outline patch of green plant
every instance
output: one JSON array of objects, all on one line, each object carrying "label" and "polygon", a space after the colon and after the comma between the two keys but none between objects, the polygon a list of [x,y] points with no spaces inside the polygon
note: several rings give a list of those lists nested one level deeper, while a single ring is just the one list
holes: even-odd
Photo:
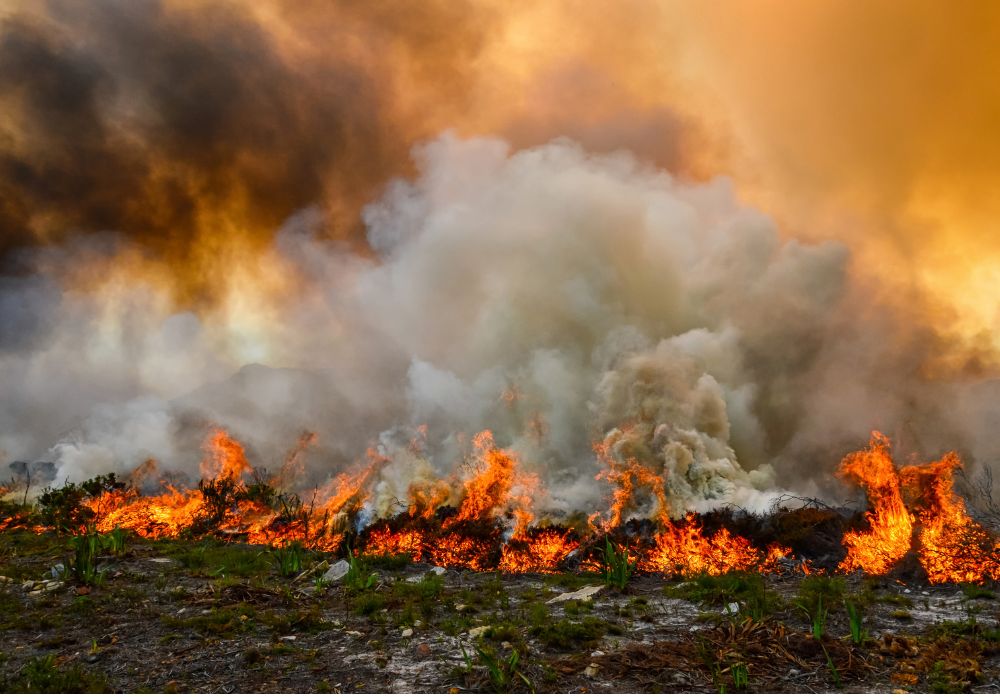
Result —
[{"label": "patch of green plant", "polygon": [[483,632],[483,638],[496,642],[508,642],[515,645],[522,643],[522,638],[520,630],[515,625],[508,622],[503,622],[492,625]]},{"label": "patch of green plant", "polygon": [[331,628],[332,624],[323,620],[322,612],[317,606],[303,609],[297,609],[281,614],[270,611],[259,614],[257,618],[259,622],[270,627],[278,634],[303,633],[311,633]]},{"label": "patch of green plant", "polygon": [[966,600],[988,599],[991,600],[996,599],[996,594],[991,590],[976,584],[968,583],[962,584],[961,588]]},{"label": "patch of green plant", "polygon": [[731,673],[733,681],[733,686],[736,691],[741,692],[745,691],[749,685],[749,669],[746,663],[742,662],[736,662],[731,667]]},{"label": "patch of green plant", "polygon": [[1000,627],[995,625],[991,626],[985,625],[979,622],[974,615],[970,614],[966,620],[956,621],[945,621],[934,624],[926,631],[926,636],[932,640],[937,640],[949,637],[969,637],[993,643],[1000,642]]},{"label": "patch of green plant", "polygon": [[534,627],[541,627],[548,624],[550,620],[550,610],[547,604],[541,603],[533,603],[528,608],[527,613],[527,617],[530,623]]},{"label": "patch of green plant", "polygon": [[247,630],[252,626],[255,613],[253,607],[243,602],[237,605],[217,607],[204,614],[194,614],[184,617],[177,617],[166,615],[161,617],[162,622],[169,627],[180,629],[191,629],[204,634],[210,634],[228,637],[240,632]]},{"label": "patch of green plant", "polygon": [[544,626],[536,626],[531,629],[532,634],[548,647],[561,650],[571,650],[591,646],[607,634],[622,634],[624,630],[618,625],[605,621],[593,616],[587,616],[578,621],[561,619]]},{"label": "patch of green plant", "polygon": [[841,676],[828,651],[825,646],[825,645],[820,644],[827,662],[827,667],[830,672],[832,681],[835,687],[839,689],[841,686]]},{"label": "patch of green plant", "polygon": [[803,611],[810,622],[812,635],[817,640],[821,640],[824,634],[829,610],[824,604],[823,591],[816,593],[815,598],[811,601],[815,607],[810,608],[801,600],[796,600],[796,605]]},{"label": "patch of green plant", "polygon": [[889,605],[893,605],[899,608],[913,608],[913,602],[909,598],[902,594],[896,593],[886,593],[875,597],[875,602],[882,603]]},{"label": "patch of green plant", "polygon": [[360,615],[369,616],[385,608],[386,604],[385,597],[379,594],[373,593],[365,593],[357,597],[354,603],[354,611]]},{"label": "patch of green plant", "polygon": [[913,618],[912,614],[908,610],[900,608],[892,611],[889,614],[891,618],[901,621],[911,621]]},{"label": "patch of green plant", "polygon": [[102,548],[102,537],[91,529],[84,533],[70,538],[70,543],[73,548],[73,554],[64,561],[63,576],[72,580],[81,585],[92,586],[99,585],[103,580],[104,576],[103,572],[98,571],[98,557]]},{"label": "patch of green plant", "polygon": [[849,597],[845,602],[848,618],[851,639],[854,644],[860,644],[864,642],[868,636],[863,627],[863,611],[860,601]]},{"label": "patch of green plant", "polygon": [[801,581],[795,601],[798,607],[804,607],[810,610],[816,610],[820,603],[828,610],[838,607],[843,600],[845,588],[845,578],[838,576],[818,576],[808,576]]},{"label": "patch of green plant", "polygon": [[964,684],[959,681],[956,681],[948,671],[944,661],[936,661],[929,670],[926,678],[929,689],[932,693],[941,694],[952,694],[963,693],[966,689]]},{"label": "patch of green plant", "polygon": [[670,594],[680,598],[703,604],[722,607],[735,603],[739,606],[740,613],[755,620],[759,620],[778,607],[780,600],[775,594],[767,589],[764,577],[759,574],[744,572],[734,572],[718,576],[700,575],[691,580],[688,586],[671,588]]},{"label": "patch of green plant", "polygon": [[353,555],[349,548],[347,554],[349,564],[349,568],[347,573],[344,578],[344,585],[350,590],[354,592],[360,592],[372,589],[376,584],[378,580],[378,575],[370,570],[364,562]]},{"label": "patch of green plant", "polygon": [[31,659],[14,674],[0,676],[0,693],[106,693],[110,690],[107,680],[103,675],[86,669],[78,664],[58,664],[55,655],[47,655]]},{"label": "patch of green plant", "polygon": [[620,547],[613,543],[606,536],[601,565],[601,572],[604,582],[620,590],[624,590],[636,569],[634,558],[625,546]]},{"label": "patch of green plant", "polygon": [[398,616],[400,624],[411,624],[416,618],[416,612],[418,608],[423,619],[429,620],[438,614],[443,608],[441,604],[444,585],[441,577],[432,574],[428,574],[417,582],[397,581],[393,586],[388,597],[388,604],[392,607],[401,608]]},{"label": "patch of green plant", "polygon": [[564,610],[567,615],[572,616],[577,616],[592,611],[594,607],[593,601],[589,600],[569,600],[564,605]]},{"label": "patch of green plant", "polygon": [[111,532],[102,536],[101,541],[102,548],[113,556],[120,557],[126,555],[127,541],[127,533],[117,526]]},{"label": "patch of green plant", "polygon": [[227,576],[241,578],[247,578],[265,574],[272,567],[272,560],[265,556],[266,550],[235,544],[221,542],[212,538],[206,538],[197,544],[179,543],[163,549],[164,553],[170,555],[178,561],[195,576],[207,576],[214,577]]},{"label": "patch of green plant", "polygon": [[279,547],[272,550],[272,555],[275,567],[280,576],[288,578],[298,575],[303,570],[303,557],[304,551],[302,546],[297,540],[282,547]]},{"label": "patch of green plant", "polygon": [[552,585],[567,589],[577,589],[603,581],[603,576],[599,573],[580,572],[582,573],[559,573],[546,578]]},{"label": "patch of green plant", "polygon": [[[522,683],[530,692],[534,692],[533,686],[525,674],[519,670],[521,656],[518,650],[514,649],[506,659],[495,650],[485,645],[475,645],[476,657],[485,669],[490,686],[494,692],[503,693],[511,691],[518,683]],[[462,647],[462,652],[466,662],[467,671],[472,671],[474,663],[473,659],[469,656],[464,647]]]}]

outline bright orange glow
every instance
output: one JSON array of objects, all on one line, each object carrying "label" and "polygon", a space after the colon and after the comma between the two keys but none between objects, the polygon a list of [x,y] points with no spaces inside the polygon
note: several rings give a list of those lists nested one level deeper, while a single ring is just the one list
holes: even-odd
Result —
[{"label": "bright orange glow", "polygon": [[514,540],[503,546],[499,569],[507,573],[554,573],[566,557],[577,547],[577,543],[570,533],[551,530],[546,530],[520,540]]},{"label": "bright orange glow", "polygon": [[[373,556],[400,555],[446,567],[521,573],[553,573],[564,567],[573,551],[583,551],[575,566],[592,571],[600,569],[600,543],[607,537],[626,544],[639,572],[672,576],[718,575],[734,571],[774,572],[783,558],[794,558],[791,549],[777,543],[757,544],[725,527],[706,528],[699,516],[689,512],[677,521],[670,517],[666,478],[633,458],[614,458],[602,444],[594,447],[605,468],[597,477],[612,484],[607,512],[594,514],[580,531],[555,526],[537,527],[533,510],[539,482],[537,475],[525,471],[517,453],[497,447],[490,432],[482,432],[473,440],[473,454],[463,468],[463,479],[419,480],[408,487],[410,501],[393,521],[377,521],[362,533],[360,553]],[[373,486],[388,458],[371,449],[365,465],[335,475],[306,500],[278,490],[304,468],[303,453],[316,439],[311,433],[303,434],[277,474],[268,481],[250,465],[241,443],[219,428],[205,440],[201,472],[205,478],[196,488],[184,489],[164,483],[162,494],[143,496],[138,489],[158,475],[155,461],[144,461],[122,485],[84,500],[99,533],[122,527],[148,539],[198,537],[209,534],[272,547],[298,542],[320,551],[342,552],[347,535],[356,528],[358,516],[376,494]],[[875,432],[867,449],[846,455],[839,466],[839,474],[864,488],[868,498],[867,529],[843,534],[846,556],[837,569],[886,576],[912,551],[931,583],[974,582],[1000,578],[1000,541],[969,515],[965,502],[954,492],[954,472],[963,465],[955,452],[927,464],[894,466],[889,438]],[[652,498],[652,517],[633,524],[626,517],[643,494]],[[0,530],[34,526],[24,514],[17,514],[0,522]],[[805,560],[792,567],[806,575],[824,573]],[[646,536],[625,534],[634,526],[641,530],[653,526]]]},{"label": "bright orange glow", "polygon": [[848,455],[841,464],[841,473],[854,479],[865,488],[873,512],[865,514],[871,526],[870,532],[847,532],[843,541],[849,552],[839,568],[846,571],[859,568],[872,575],[886,575],[913,547],[930,583],[959,582],[978,582],[988,578],[996,579],[1000,570],[1000,546],[993,535],[969,517],[964,501],[954,493],[954,471],[962,466],[957,453],[949,453],[937,461],[919,465],[908,465],[897,469],[892,462],[888,437],[873,432],[869,450]]},{"label": "bright orange glow", "polygon": [[637,562],[640,571],[685,576],[700,574],[718,575],[738,570],[768,571],[772,569],[777,559],[790,554],[790,550],[774,544],[762,551],[744,537],[731,535],[724,527],[710,536],[706,536],[692,514],[688,514],[682,524],[669,523],[663,530],[654,536],[654,546],[640,555]]},{"label": "bright orange glow", "polygon": [[913,527],[913,518],[908,512],[903,502],[899,481],[890,453],[890,443],[887,437],[877,432],[873,432],[868,450],[851,453],[842,460],[838,474],[862,485],[865,489],[872,511],[866,514],[871,530],[862,532],[847,532],[842,541],[848,552],[838,568],[843,571],[851,571],[859,568],[870,574],[885,575],[910,550]]}]

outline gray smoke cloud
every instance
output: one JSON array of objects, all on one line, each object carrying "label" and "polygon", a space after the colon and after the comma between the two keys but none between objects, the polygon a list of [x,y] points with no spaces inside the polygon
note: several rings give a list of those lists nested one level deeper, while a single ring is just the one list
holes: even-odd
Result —
[{"label": "gray smoke cloud", "polygon": [[906,449],[916,452],[970,445],[987,457],[996,446],[972,416],[997,393],[987,384],[974,391],[921,376],[921,364],[943,340],[878,301],[851,273],[849,251],[839,243],[809,245],[782,238],[768,217],[738,202],[724,177],[700,185],[679,181],[623,152],[594,156],[567,139],[516,152],[498,138],[462,139],[446,134],[415,149],[416,178],[394,181],[362,212],[372,256],[322,238],[323,216],[318,209],[304,209],[276,233],[272,248],[306,291],[283,307],[270,339],[282,347],[282,367],[237,364],[210,320],[166,307],[140,285],[112,304],[63,292],[45,273],[0,286],[0,307],[4,312],[0,367],[7,389],[0,411],[0,451],[7,460],[54,460],[59,481],[132,468],[151,457],[168,470],[195,475],[207,426],[220,424],[246,443],[253,463],[276,468],[304,428],[318,433],[305,481],[315,484],[362,458],[373,444],[389,459],[376,480],[370,511],[382,516],[407,501],[407,487],[449,474],[469,452],[472,435],[489,428],[499,445],[515,450],[546,487],[535,501],[546,514],[603,509],[608,493],[592,446],[601,442],[618,458],[633,457],[665,477],[673,510],[705,509],[731,502],[759,510],[781,491],[836,494],[832,473],[840,454],[864,442],[871,428],[900,433]]}]

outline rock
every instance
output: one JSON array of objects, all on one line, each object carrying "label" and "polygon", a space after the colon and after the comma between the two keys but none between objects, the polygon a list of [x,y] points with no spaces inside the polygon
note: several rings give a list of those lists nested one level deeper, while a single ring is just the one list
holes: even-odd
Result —
[{"label": "rock", "polygon": [[442,575],[446,574],[447,570],[445,568],[438,566],[436,566],[431,569],[431,573],[432,573],[436,575]]},{"label": "rock", "polygon": [[484,626],[473,628],[468,631],[469,638],[476,638],[481,636],[491,627],[488,625]]},{"label": "rock", "polygon": [[408,638],[412,636],[413,634],[413,629],[411,628],[405,628],[401,633],[401,637],[404,638]]},{"label": "rock", "polygon": [[723,609],[723,612],[726,614],[734,615],[739,613],[739,604],[735,602],[727,603]]},{"label": "rock", "polygon": [[4,586],[8,584],[13,582],[14,581],[10,578],[5,576],[0,575],[0,586]]},{"label": "rock", "polygon": [[605,652],[600,650],[596,650],[591,653],[592,658],[593,657],[597,657],[604,656]]},{"label": "rock", "polygon": [[49,581],[45,586],[45,591],[52,591],[60,589],[64,585],[62,581]]},{"label": "rock", "polygon": [[425,642],[417,645],[416,652],[417,656],[421,658],[425,658],[431,655],[432,651],[430,646]]},{"label": "rock", "polygon": [[599,671],[599,666],[596,664],[589,664],[584,670],[584,675],[589,678],[593,678],[596,677]]},{"label": "rock", "polygon": [[27,591],[32,589],[35,585],[35,581],[31,580],[25,580],[22,584],[22,589]]},{"label": "rock", "polygon": [[603,584],[595,586],[587,586],[576,591],[564,593],[548,601],[549,604],[574,600],[585,601],[589,601],[591,597],[604,588]]},{"label": "rock", "polygon": [[36,596],[40,595],[43,591],[39,589],[40,590],[32,590],[28,592],[29,597],[30,596]]},{"label": "rock", "polygon": [[154,557],[147,560],[154,563],[167,564],[174,562],[171,558],[158,557]]},{"label": "rock", "polygon": [[282,640],[293,641],[297,640],[295,635],[286,635],[288,636],[283,636],[278,639]]},{"label": "rock", "polygon": [[322,576],[321,579],[326,582],[335,582],[340,580],[346,576],[350,569],[350,563],[346,560],[341,559],[332,564]]},{"label": "rock", "polygon": [[61,578],[65,570],[65,564],[59,563],[50,568],[50,579],[57,579]]},{"label": "rock", "polygon": [[905,594],[909,594],[911,593],[911,589],[907,588],[902,592]]},{"label": "rock", "polygon": [[454,609],[458,612],[460,612],[464,610],[468,607],[466,604],[458,604],[457,606],[456,604]]}]

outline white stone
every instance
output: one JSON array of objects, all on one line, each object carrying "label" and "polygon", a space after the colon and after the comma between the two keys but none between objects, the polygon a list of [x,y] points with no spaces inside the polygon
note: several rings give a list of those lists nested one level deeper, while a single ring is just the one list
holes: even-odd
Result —
[{"label": "white stone", "polygon": [[413,634],[413,629],[409,628],[405,628],[401,633],[401,637],[404,638],[408,638],[412,636]]},{"label": "white stone", "polygon": [[591,664],[586,667],[584,671],[584,675],[590,678],[594,677],[598,674],[599,666],[595,664]]},{"label": "white stone", "polygon": [[444,567],[436,566],[431,569],[431,573],[438,575],[444,575],[447,571]]},{"label": "white stone", "polygon": [[733,615],[739,613],[739,604],[734,602],[729,602],[724,608],[724,613]]},{"label": "white stone", "polygon": [[587,586],[574,592],[563,593],[548,601],[549,604],[560,602],[575,600],[584,601],[589,601],[593,596],[604,588],[603,584],[595,586]]},{"label": "white stone", "polygon": [[334,582],[338,581],[346,576],[350,569],[350,563],[347,561],[342,559],[332,564],[322,576],[322,580],[329,582]]},{"label": "white stone", "polygon": [[481,636],[491,627],[487,625],[470,629],[468,633],[471,638],[476,638]]}]

